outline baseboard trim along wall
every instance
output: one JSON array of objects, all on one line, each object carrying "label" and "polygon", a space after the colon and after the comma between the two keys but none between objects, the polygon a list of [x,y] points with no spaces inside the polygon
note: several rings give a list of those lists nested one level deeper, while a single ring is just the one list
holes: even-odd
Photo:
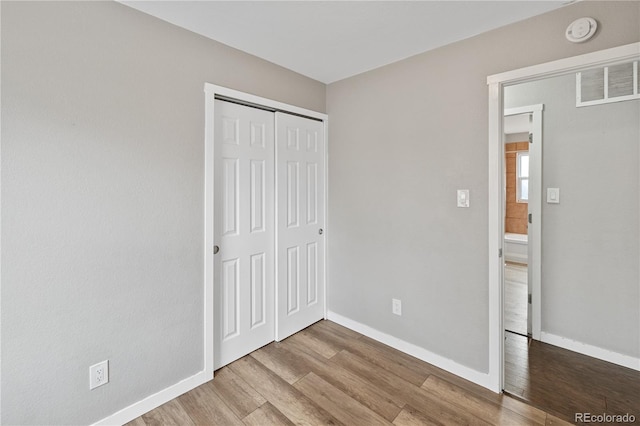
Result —
[{"label": "baseboard trim along wall", "polygon": [[94,426],[118,425],[123,425],[169,401],[211,380],[211,374],[203,370],[196,374],[168,387],[137,402],[95,423]]},{"label": "baseboard trim along wall", "polygon": [[429,351],[423,348],[390,335],[331,311],[327,311],[327,319],[389,346],[415,357],[423,361],[445,370],[493,391],[489,374],[480,372]]},{"label": "baseboard trim along wall", "polygon": [[591,345],[549,333],[543,331],[541,334],[541,341],[553,345],[598,359],[616,364],[621,366],[640,371],[640,358],[636,358]]}]

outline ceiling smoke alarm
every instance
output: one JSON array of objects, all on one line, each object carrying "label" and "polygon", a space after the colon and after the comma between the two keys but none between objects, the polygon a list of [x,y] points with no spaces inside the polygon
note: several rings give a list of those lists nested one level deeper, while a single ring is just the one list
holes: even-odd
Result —
[{"label": "ceiling smoke alarm", "polygon": [[579,43],[584,42],[590,39],[595,33],[597,29],[597,23],[594,18],[584,17],[585,18],[580,18],[574,21],[568,26],[565,34],[567,39],[571,42],[575,43]]}]

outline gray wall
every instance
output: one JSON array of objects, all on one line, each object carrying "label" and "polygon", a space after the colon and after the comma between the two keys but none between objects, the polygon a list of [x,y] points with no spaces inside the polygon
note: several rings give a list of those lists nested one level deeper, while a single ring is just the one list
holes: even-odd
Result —
[{"label": "gray wall", "polygon": [[[488,219],[487,215],[488,179],[488,95],[486,77],[491,74],[634,42],[640,41],[640,2],[580,2],[557,11],[518,23],[329,85],[327,92],[327,109],[330,117],[329,138],[329,243],[328,302],[330,310],[482,372],[488,372]],[[598,34],[587,44],[571,44],[565,40],[564,31],[569,23],[582,16],[592,16],[601,23]],[[470,188],[470,209],[456,208],[456,191]],[[391,315],[391,297],[403,299],[403,317]]]},{"label": "gray wall", "polygon": [[[543,103],[543,139],[542,270],[542,331],[635,357],[640,357],[640,277],[639,273],[640,215],[640,149],[640,100],[579,108],[575,107],[575,74],[505,88],[504,100],[507,108]],[[560,187],[560,204],[546,204],[546,187]]]},{"label": "gray wall", "polygon": [[[1,303],[2,363],[2,424],[84,424],[94,422],[203,369],[203,274],[204,82],[210,82],[324,112],[325,85],[173,26],[114,2],[74,2],[14,3],[2,1],[2,164],[2,299]],[[88,366],[108,358],[112,382],[91,392],[88,388]]]}]

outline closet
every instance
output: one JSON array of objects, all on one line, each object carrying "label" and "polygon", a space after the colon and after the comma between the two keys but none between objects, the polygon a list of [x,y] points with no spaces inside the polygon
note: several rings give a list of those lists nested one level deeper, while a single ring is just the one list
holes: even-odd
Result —
[{"label": "closet", "polygon": [[214,106],[213,189],[213,236],[214,243],[213,270],[214,292],[213,296],[214,368],[219,368],[275,340],[281,340],[323,318],[325,310],[325,236],[324,231],[325,209],[325,138],[323,121],[270,108],[239,103],[235,101],[216,99]]}]

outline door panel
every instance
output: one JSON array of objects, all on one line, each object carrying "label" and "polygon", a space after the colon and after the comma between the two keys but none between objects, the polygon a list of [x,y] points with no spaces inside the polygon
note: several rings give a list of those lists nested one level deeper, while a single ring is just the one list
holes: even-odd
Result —
[{"label": "door panel", "polygon": [[214,257],[214,331],[214,368],[219,368],[274,340],[274,292],[275,252],[274,113],[217,100],[215,107],[214,175],[215,183],[214,218],[214,239],[220,250]]},{"label": "door panel", "polygon": [[277,324],[276,339],[281,340],[317,321],[324,317],[324,211],[325,153],[324,123],[314,120],[277,112],[276,117],[276,169],[278,242],[277,243]]}]

